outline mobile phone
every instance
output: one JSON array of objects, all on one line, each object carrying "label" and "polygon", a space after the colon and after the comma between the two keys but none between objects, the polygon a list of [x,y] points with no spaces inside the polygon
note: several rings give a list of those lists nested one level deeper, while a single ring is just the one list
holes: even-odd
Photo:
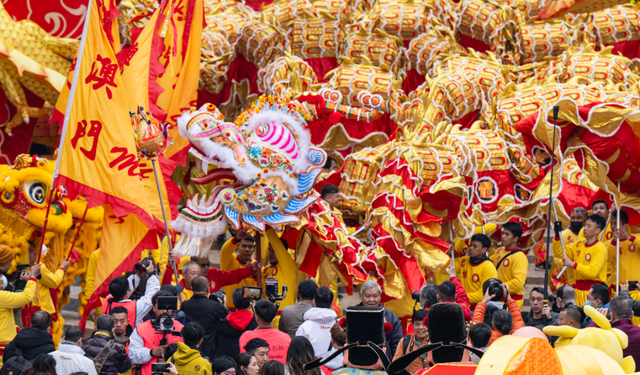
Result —
[{"label": "mobile phone", "polygon": [[629,287],[630,292],[632,290],[637,290],[638,288],[637,281],[628,281]]},{"label": "mobile phone", "polygon": [[151,366],[151,371],[154,373],[163,373],[168,372],[169,366],[169,364],[167,363],[152,363]]},{"label": "mobile phone", "polygon": [[262,293],[262,288],[258,287],[247,286],[243,286],[242,293],[243,298],[247,298],[255,300],[257,300],[261,299]]}]

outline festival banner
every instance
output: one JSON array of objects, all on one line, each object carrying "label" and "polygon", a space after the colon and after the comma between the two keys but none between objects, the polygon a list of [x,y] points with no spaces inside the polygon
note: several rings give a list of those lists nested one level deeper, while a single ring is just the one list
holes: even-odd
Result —
[{"label": "festival banner", "polygon": [[88,22],[85,26],[86,32],[80,47],[72,85],[67,114],[60,139],[60,148],[54,179],[59,172],[58,185],[63,185],[69,190],[69,195],[74,197],[78,194],[84,194],[90,207],[110,204],[116,217],[121,217],[136,213],[142,222],[152,229],[153,221],[149,209],[141,180],[136,146],[134,141],[130,118],[126,106],[127,95],[117,63],[115,52],[103,27],[100,9],[104,4],[102,0],[91,1]]}]

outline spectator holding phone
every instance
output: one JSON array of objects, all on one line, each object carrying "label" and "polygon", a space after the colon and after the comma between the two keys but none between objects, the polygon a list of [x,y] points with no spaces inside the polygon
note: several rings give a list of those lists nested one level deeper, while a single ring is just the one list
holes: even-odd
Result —
[{"label": "spectator holding phone", "polygon": [[174,363],[179,374],[184,375],[213,375],[211,364],[207,359],[203,357],[200,348],[203,342],[205,331],[203,327],[199,324],[194,322],[188,322],[181,331],[184,342],[177,342],[177,350],[167,362]]},{"label": "spectator holding phone", "polygon": [[528,313],[524,313],[523,318],[525,326],[531,326],[541,330],[548,325],[556,325],[559,317],[557,313],[551,311],[549,304],[544,299],[544,291],[538,287],[534,287],[530,293],[530,301],[531,309]]}]

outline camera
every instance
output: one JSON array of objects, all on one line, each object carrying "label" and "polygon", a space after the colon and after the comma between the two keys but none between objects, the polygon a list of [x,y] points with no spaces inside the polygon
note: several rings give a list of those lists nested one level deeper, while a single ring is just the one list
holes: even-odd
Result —
[{"label": "camera", "polygon": [[629,291],[633,291],[638,289],[638,285],[637,281],[628,281],[629,287]]},{"label": "camera", "polygon": [[419,292],[415,291],[414,290],[411,294],[412,299],[416,301],[416,302],[420,302],[421,296]]},{"label": "camera", "polygon": [[151,367],[152,374],[162,374],[167,373],[169,368],[169,364],[167,363],[153,363],[152,362]]},{"label": "camera", "polygon": [[156,320],[156,324],[155,325],[156,331],[173,331],[174,327],[173,317],[169,315],[161,317],[161,318]]},{"label": "camera", "polygon": [[502,287],[502,282],[498,279],[493,278],[488,280],[487,280],[483,286],[483,291],[487,291],[488,290],[489,295],[495,295],[495,297],[490,301],[494,301],[498,302],[501,301],[504,296],[504,293]]},{"label": "camera", "polygon": [[26,263],[28,264],[17,264],[17,269],[18,273],[23,273],[21,272],[29,271],[30,267],[30,264]]},{"label": "camera", "polygon": [[265,280],[265,294],[268,299],[273,303],[277,301],[283,300],[286,296],[288,288],[285,284],[282,288],[284,293],[280,294],[278,293],[279,289],[279,282],[277,278],[271,277],[267,277]]},{"label": "camera", "polygon": [[135,272],[144,273],[146,272],[146,267],[148,267],[151,261],[152,260],[146,259],[145,260],[135,263],[134,268]]}]

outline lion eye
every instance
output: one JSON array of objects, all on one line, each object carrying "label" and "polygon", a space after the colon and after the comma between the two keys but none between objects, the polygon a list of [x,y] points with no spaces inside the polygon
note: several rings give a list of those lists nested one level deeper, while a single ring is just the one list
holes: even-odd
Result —
[{"label": "lion eye", "polygon": [[44,204],[46,196],[46,188],[42,183],[38,182],[29,182],[25,184],[25,191],[29,199],[36,204]]}]

